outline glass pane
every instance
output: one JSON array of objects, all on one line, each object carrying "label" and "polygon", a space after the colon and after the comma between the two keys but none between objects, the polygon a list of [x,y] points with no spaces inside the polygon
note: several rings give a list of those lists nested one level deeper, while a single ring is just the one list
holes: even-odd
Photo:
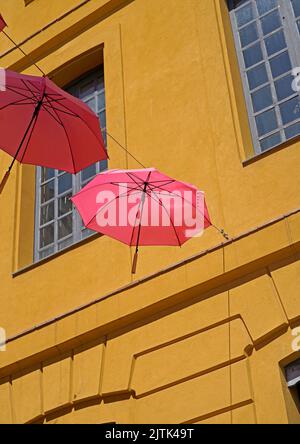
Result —
[{"label": "glass pane", "polygon": [[96,175],[96,165],[94,164],[84,169],[81,173],[81,179],[82,181],[86,181],[86,180],[90,179]]},{"label": "glass pane", "polygon": [[261,21],[263,32],[264,35],[268,34],[277,29],[281,27],[282,23],[279,14],[278,10],[276,10],[261,19]]},{"label": "glass pane", "polygon": [[254,112],[257,112],[272,105],[273,103],[272,95],[270,86],[266,86],[253,93],[251,96],[253,105]]},{"label": "glass pane", "polygon": [[105,160],[101,161],[100,164],[100,172],[104,171],[108,169],[108,162],[106,158]]},{"label": "glass pane", "polygon": [[94,96],[93,98],[85,102],[88,107],[89,105],[89,109],[90,107],[95,113],[97,112],[96,107],[96,100]]},{"label": "glass pane", "polygon": [[90,80],[84,84],[80,87],[80,98],[83,98],[88,96],[89,95],[93,94],[95,91],[95,82],[94,80]]},{"label": "glass pane", "polygon": [[50,199],[54,198],[54,180],[53,180],[42,186],[41,187],[41,202],[42,204],[47,201],[52,200]]},{"label": "glass pane", "polygon": [[70,193],[58,199],[58,215],[59,217],[62,216],[67,213],[71,212],[73,207],[72,202],[69,198],[73,195]]},{"label": "glass pane", "polygon": [[267,52],[269,56],[278,52],[286,47],[286,43],[283,31],[281,30],[274,34],[269,37],[265,39],[265,41]]},{"label": "glass pane", "polygon": [[264,151],[269,149],[281,143],[281,136],[279,132],[275,134],[266,138],[261,141],[260,142],[261,150]]},{"label": "glass pane", "polygon": [[243,51],[243,54],[246,68],[247,68],[258,63],[258,62],[263,60],[263,56],[260,43],[258,43]]},{"label": "glass pane", "polygon": [[257,116],[256,119],[256,124],[258,132],[258,135],[261,136],[270,132],[276,129],[277,127],[277,121],[275,111],[276,110],[272,109]]},{"label": "glass pane", "polygon": [[94,234],[95,234],[95,232],[91,230],[87,229],[83,229],[82,232],[82,239],[85,239],[90,236]]},{"label": "glass pane", "polygon": [[40,248],[42,248],[53,243],[54,243],[54,224],[51,224],[41,229],[40,230]]},{"label": "glass pane", "polygon": [[299,0],[291,0],[292,2],[293,9],[296,17],[300,16],[300,4]]},{"label": "glass pane", "polygon": [[72,189],[72,175],[68,173],[66,173],[64,174],[58,178],[58,194],[61,194]]},{"label": "glass pane", "polygon": [[53,254],[54,254],[54,247],[52,247],[54,246],[50,247],[44,250],[39,253],[39,259],[41,260]]},{"label": "glass pane", "polygon": [[72,234],[73,230],[73,214],[69,214],[69,215],[63,218],[58,221],[58,239],[61,239],[68,236],[68,235]]},{"label": "glass pane", "polygon": [[235,13],[236,15],[237,23],[240,28],[242,26],[254,19],[254,13],[253,8],[251,2],[250,4],[242,8]]},{"label": "glass pane", "polygon": [[291,64],[290,58],[288,53],[287,51],[283,53],[277,56],[276,56],[270,60],[270,64],[273,77],[275,78],[286,72],[290,71],[292,67]]},{"label": "glass pane", "polygon": [[104,91],[98,95],[98,112],[101,112],[99,111],[105,108],[105,96]]},{"label": "glass pane", "polygon": [[101,112],[99,117],[100,119],[100,124],[101,128],[106,128],[106,114],[104,110],[103,112]]},{"label": "glass pane", "polygon": [[278,0],[256,0],[259,15],[261,15],[269,11],[275,7],[278,6]]},{"label": "glass pane", "polygon": [[54,169],[42,167],[41,170],[41,181],[42,183],[48,181],[50,179],[54,178],[55,174],[55,170]]},{"label": "glass pane", "polygon": [[300,123],[296,123],[296,124],[290,126],[285,129],[285,135],[287,139],[289,139],[297,136],[300,135]]},{"label": "glass pane", "polygon": [[241,45],[242,47],[246,46],[255,41],[258,39],[258,32],[256,23],[255,22],[247,26],[240,31],[240,35]]},{"label": "glass pane", "polygon": [[280,105],[280,110],[283,122],[283,124],[286,124],[300,118],[300,97],[296,97]]},{"label": "glass pane", "polygon": [[267,82],[268,82],[268,77],[266,69],[265,64],[262,64],[252,69],[248,71],[247,70],[247,74],[249,85],[249,86],[251,90]]},{"label": "glass pane", "polygon": [[72,245],[73,243],[73,236],[69,237],[71,238],[66,239],[58,244],[58,250],[60,251]]},{"label": "glass pane", "polygon": [[288,75],[276,81],[275,82],[275,86],[278,99],[280,101],[294,94],[295,93],[292,88],[292,83],[294,79],[294,77],[290,75]]},{"label": "glass pane", "polygon": [[41,207],[40,220],[40,225],[43,225],[49,222],[54,219],[54,201],[50,203],[45,205],[46,206]]}]

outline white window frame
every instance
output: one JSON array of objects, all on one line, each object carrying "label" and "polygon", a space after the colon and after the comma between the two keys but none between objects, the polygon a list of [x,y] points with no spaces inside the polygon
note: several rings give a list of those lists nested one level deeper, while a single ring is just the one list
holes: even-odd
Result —
[{"label": "white window frame", "polygon": [[[245,0],[239,7],[234,8],[234,0],[228,0],[231,22],[242,80],[252,137],[255,153],[259,154],[280,145],[289,140],[300,135],[300,132],[292,137],[286,137],[285,130],[289,127],[300,122],[300,117],[286,124],[283,123],[279,107],[284,103],[300,95],[300,93],[296,92],[280,101],[277,98],[274,79],[273,78],[269,61],[288,50],[291,61],[292,69],[279,76],[275,78],[276,81],[292,72],[293,68],[300,66],[300,33],[297,26],[297,21],[292,6],[291,0],[278,0],[278,6],[272,9],[259,17],[267,16],[269,13],[278,9],[282,22],[282,27],[278,28],[274,31],[267,35],[268,37],[282,29],[283,29],[287,44],[286,48],[269,56],[263,41],[266,37],[263,33],[262,27],[258,16],[258,10],[256,4],[256,0]],[[253,5],[256,15],[255,19],[248,22],[245,27],[256,20],[259,34],[259,39],[255,43],[260,42],[263,54],[263,59],[256,64],[246,68],[243,56],[243,51],[254,44],[253,42],[243,48],[240,42],[239,31],[236,19],[235,13],[250,3]],[[259,137],[255,117],[263,112],[275,109],[278,124],[277,128]],[[267,85],[270,85],[273,100],[273,104],[265,109],[254,112],[251,96],[252,93]],[[268,82],[260,85],[251,91],[248,82],[247,71],[256,67],[263,63],[265,61],[268,77]],[[261,141],[280,132],[281,141],[266,149],[261,149]]]}]

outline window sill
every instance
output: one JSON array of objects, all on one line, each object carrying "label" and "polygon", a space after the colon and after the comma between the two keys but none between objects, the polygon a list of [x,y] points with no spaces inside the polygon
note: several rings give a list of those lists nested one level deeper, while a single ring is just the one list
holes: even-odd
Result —
[{"label": "window sill", "polygon": [[23,268],[12,273],[12,277],[15,278],[38,267],[43,265],[75,249],[93,241],[103,236],[103,235],[99,233],[95,233],[89,237],[73,244],[66,248],[47,257],[41,260],[35,262]]},{"label": "window sill", "polygon": [[289,147],[295,144],[300,141],[300,136],[296,136],[296,137],[284,142],[277,146],[271,148],[263,152],[256,154],[252,157],[247,159],[242,162],[242,165],[246,167],[247,166],[255,162],[272,154],[281,150]]}]

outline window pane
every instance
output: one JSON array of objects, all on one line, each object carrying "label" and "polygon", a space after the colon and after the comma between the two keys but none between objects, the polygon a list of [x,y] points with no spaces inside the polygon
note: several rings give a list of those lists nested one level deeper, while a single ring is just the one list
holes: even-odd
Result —
[{"label": "window pane", "polygon": [[58,178],[58,194],[61,194],[72,189],[72,175],[68,173],[66,173],[64,174]]},{"label": "window pane", "polygon": [[236,17],[238,26],[240,27],[244,25],[254,19],[254,13],[253,8],[251,2],[250,4],[244,7],[237,11],[236,12]]},{"label": "window pane", "polygon": [[274,78],[275,78],[286,72],[290,71],[292,68],[290,58],[288,53],[287,51],[283,53],[277,56],[276,56],[270,60],[270,64],[273,77]]},{"label": "window pane", "polygon": [[278,0],[256,0],[258,11],[260,15],[261,15],[269,11],[275,7],[278,6]]},{"label": "window pane", "polygon": [[275,82],[275,86],[278,99],[280,101],[294,94],[295,93],[292,88],[292,83],[294,78],[290,75],[288,75],[276,81]]},{"label": "window pane", "polygon": [[281,30],[274,34],[269,37],[265,39],[265,41],[267,52],[269,56],[278,52],[286,47],[286,43],[283,31]]},{"label": "window pane", "polygon": [[68,235],[72,234],[73,228],[73,214],[69,214],[69,215],[63,218],[58,221],[58,239],[61,239],[68,236]]},{"label": "window pane", "polygon": [[293,9],[296,17],[300,16],[300,4],[299,0],[291,0],[292,2]]},{"label": "window pane", "polygon": [[66,239],[58,244],[58,250],[60,251],[72,245],[73,243],[73,236],[69,237],[71,238]]},{"label": "window pane", "polygon": [[280,18],[278,10],[276,10],[261,19],[262,28],[263,30],[263,34],[266,35],[277,29],[281,27],[281,18]]},{"label": "window pane", "polygon": [[300,97],[296,97],[280,105],[280,110],[283,122],[283,124],[286,124],[300,118]]},{"label": "window pane", "polygon": [[103,171],[107,170],[108,168],[108,160],[106,159],[100,162],[100,172]]},{"label": "window pane", "polygon": [[98,109],[97,111],[99,112],[104,109],[106,104],[105,103],[105,96],[104,92],[103,92],[98,95]]},{"label": "window pane", "polygon": [[255,22],[247,26],[240,31],[240,38],[242,47],[246,46],[255,41],[258,40],[258,32],[256,23]]},{"label": "window pane", "polygon": [[90,179],[96,175],[96,165],[94,164],[84,169],[81,173],[81,178],[82,182],[86,181],[86,180]]},{"label": "window pane", "polygon": [[41,260],[51,255],[52,254],[54,254],[54,247],[52,247],[54,246],[50,247],[44,250],[39,253],[39,259]]},{"label": "window pane", "polygon": [[277,133],[264,139],[260,142],[261,150],[264,151],[273,147],[280,144],[281,142],[281,136],[279,132]]},{"label": "window pane", "polygon": [[300,135],[300,123],[296,123],[296,124],[290,126],[285,129],[285,134],[287,139],[289,139],[296,136]]},{"label": "window pane", "polygon": [[41,202],[42,204],[47,201],[52,200],[50,199],[54,198],[54,180],[51,181],[41,187]]},{"label": "window pane", "polygon": [[85,102],[89,107],[90,108],[96,113],[97,112],[96,105],[96,99],[94,98],[91,99]]},{"label": "window pane", "polygon": [[96,233],[96,232],[93,231],[88,229],[83,229],[82,232],[82,239],[85,239],[90,236]]},{"label": "window pane", "polygon": [[254,93],[252,95],[252,100],[254,112],[257,112],[272,105],[273,103],[272,95],[270,86],[267,86],[260,89]]},{"label": "window pane", "polygon": [[54,169],[46,168],[42,167],[41,172],[41,182],[45,182],[49,180],[50,179],[54,178],[55,174],[55,170]]},{"label": "window pane", "polygon": [[40,248],[42,248],[53,243],[54,243],[54,224],[51,224],[41,229],[40,230]]},{"label": "window pane", "polygon": [[40,220],[40,225],[44,225],[54,219],[54,201],[50,203],[45,205],[46,206],[41,207]]},{"label": "window pane", "polygon": [[256,120],[256,124],[258,132],[258,135],[261,136],[270,132],[276,129],[277,127],[277,121],[275,111],[276,110],[272,109],[257,116],[255,120]]},{"label": "window pane", "polygon": [[104,111],[100,113],[100,125],[102,129],[105,128],[106,128],[106,115],[105,111]]},{"label": "window pane", "polygon": [[252,69],[248,71],[247,70],[247,74],[249,85],[249,86],[251,90],[267,82],[268,82],[268,77],[266,69],[265,64],[262,64]]},{"label": "window pane", "polygon": [[72,202],[69,198],[73,195],[71,193],[67,194],[67,195],[60,198],[59,197],[58,204],[58,215],[59,217],[72,211],[73,207]]},{"label": "window pane", "polygon": [[93,79],[94,80],[90,80],[84,84],[80,87],[80,92],[79,94],[80,98],[84,98],[94,93],[95,89],[95,80]]}]

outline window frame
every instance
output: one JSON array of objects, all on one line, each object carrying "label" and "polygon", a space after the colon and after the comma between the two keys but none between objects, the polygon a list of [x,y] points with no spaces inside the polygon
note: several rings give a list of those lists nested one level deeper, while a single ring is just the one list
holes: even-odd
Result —
[{"label": "window frame", "polygon": [[[247,0],[239,6],[235,8],[235,0],[228,0],[228,5],[231,24],[242,83],[251,133],[255,154],[258,155],[275,148],[300,135],[300,134],[291,137],[287,137],[285,133],[285,129],[298,123],[300,126],[300,116],[296,119],[285,124],[283,122],[280,110],[280,105],[300,96],[300,92],[296,92],[280,100],[277,97],[275,86],[275,82],[289,75],[294,67],[300,66],[300,30],[298,33],[297,21],[300,19],[295,17],[291,1],[282,0],[278,0],[279,5],[271,9],[265,13],[257,16],[257,10],[254,18],[239,28],[236,21],[235,13],[244,7],[248,4],[256,4],[255,0]],[[275,110],[277,125],[275,129],[259,136],[256,123],[256,116],[273,109]],[[271,71],[270,60],[287,51],[292,65],[291,70],[285,72],[274,78]],[[266,47],[263,42],[266,38],[275,34],[282,29],[286,40],[286,47],[278,51],[268,56]],[[258,90],[270,86],[272,98],[272,104],[255,112],[251,96]],[[247,71],[262,65],[266,67],[268,78],[267,82],[261,84],[252,90],[248,84]],[[263,34],[262,26],[259,19],[278,9],[282,21],[282,25],[266,35]],[[247,68],[244,60],[243,51],[259,42],[263,55],[263,59]],[[258,31],[258,39],[242,47],[240,40],[239,30],[251,24],[256,22]],[[259,143],[269,137],[280,133],[281,141],[268,148],[263,149]]]},{"label": "window frame", "polygon": [[[35,263],[50,257],[90,237],[96,233],[83,227],[81,217],[72,204],[72,210],[59,216],[59,199],[70,194],[73,195],[79,191],[98,174],[108,168],[108,161],[104,160],[96,163],[84,170],[76,174],[71,173],[72,187],[59,193],[58,184],[60,179],[66,174],[70,174],[63,171],[49,169],[55,174],[46,180],[42,181],[43,167],[36,167],[35,206],[34,248],[34,261]],[[77,79],[64,89],[70,93],[86,102],[94,98],[96,99],[96,111],[99,116],[102,114],[104,118],[101,122],[101,129],[106,147],[106,110],[105,91],[104,72],[102,66],[100,69],[94,70]],[[72,233],[58,239],[58,228],[59,220],[63,219],[72,214]],[[40,242],[42,229],[53,224],[54,238],[54,242],[41,248]],[[94,90],[92,94],[87,94],[83,97],[80,93],[80,89],[84,83],[88,83],[94,77],[94,83],[101,82],[101,87]],[[52,203],[54,204],[54,217],[48,222],[41,224],[41,209]],[[54,186],[53,189],[54,196],[42,204],[42,187],[53,181]],[[84,172],[93,166],[95,166],[95,173],[87,178],[83,177]],[[43,252],[48,252],[50,248],[52,252],[43,256]],[[98,99],[101,106],[98,108]],[[102,101],[98,98],[102,95]],[[61,249],[60,246],[65,243]]]}]

